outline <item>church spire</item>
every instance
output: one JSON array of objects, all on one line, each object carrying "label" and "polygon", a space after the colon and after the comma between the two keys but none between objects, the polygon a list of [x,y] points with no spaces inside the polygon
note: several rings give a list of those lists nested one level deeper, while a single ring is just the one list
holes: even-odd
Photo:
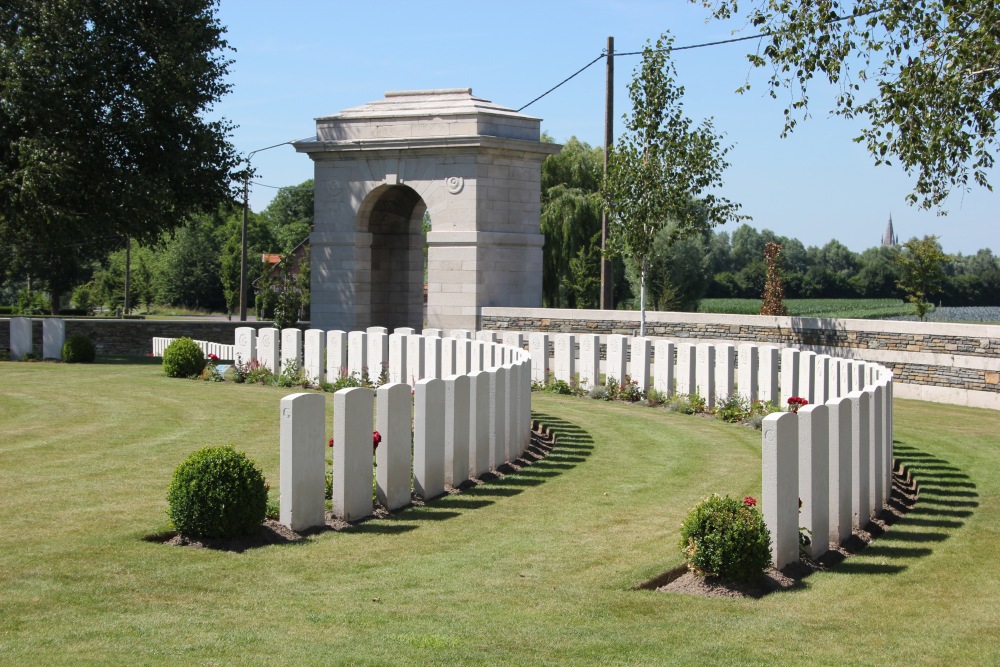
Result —
[{"label": "church spire", "polygon": [[886,246],[894,246],[898,245],[898,238],[894,232],[891,213],[890,212],[888,223],[882,240],[881,245]]}]

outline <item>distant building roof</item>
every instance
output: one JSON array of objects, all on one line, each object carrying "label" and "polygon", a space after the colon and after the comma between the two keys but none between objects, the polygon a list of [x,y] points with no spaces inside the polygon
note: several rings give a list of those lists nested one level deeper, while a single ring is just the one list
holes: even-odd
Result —
[{"label": "distant building roof", "polygon": [[894,232],[892,218],[890,213],[885,233],[882,238],[881,245],[884,246],[898,246],[898,238]]}]

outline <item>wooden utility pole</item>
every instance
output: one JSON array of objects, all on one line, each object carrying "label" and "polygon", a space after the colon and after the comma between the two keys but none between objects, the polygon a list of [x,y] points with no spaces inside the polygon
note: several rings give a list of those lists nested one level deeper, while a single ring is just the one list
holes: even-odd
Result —
[{"label": "wooden utility pole", "polygon": [[126,251],[125,277],[124,292],[123,317],[129,314],[130,310],[130,257],[131,243],[130,236],[126,236]]},{"label": "wooden utility pole", "polygon": [[247,166],[247,171],[244,178],[243,209],[242,219],[241,248],[240,299],[239,306],[240,310],[239,317],[241,322],[247,321],[247,294],[248,290],[247,279],[247,247],[248,225],[248,197],[250,170],[248,155]]},{"label": "wooden utility pole", "polygon": [[[604,151],[604,172],[606,177],[608,168],[608,155],[613,143],[613,130],[614,40],[613,36],[609,36],[607,43],[606,72],[606,105]],[[614,308],[613,300],[614,282],[612,265],[607,256],[608,222],[608,215],[606,210],[602,210],[602,220],[601,249],[602,253],[601,268],[601,287],[600,308],[610,310]]]}]

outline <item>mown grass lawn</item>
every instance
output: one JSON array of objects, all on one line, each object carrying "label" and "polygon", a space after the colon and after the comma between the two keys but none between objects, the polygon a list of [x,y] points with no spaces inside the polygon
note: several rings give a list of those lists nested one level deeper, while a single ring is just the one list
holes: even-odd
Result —
[{"label": "mown grass lawn", "polygon": [[689,507],[711,492],[757,495],[761,486],[759,433],[712,420],[628,405],[535,394],[532,409],[561,435],[559,445],[547,459],[496,484],[336,533],[322,533],[303,543],[231,553],[168,547],[141,539],[166,527],[166,489],[173,468],[192,451],[206,444],[234,444],[260,462],[273,486],[278,483],[277,403],[288,390],[167,379],[154,364],[83,365],[0,363],[0,664],[172,664],[471,665],[848,664],[995,664],[1000,653],[1000,570],[997,559],[1000,540],[1000,412],[900,401],[895,409],[897,446],[925,485],[915,510],[864,554],[807,579],[802,588],[756,600],[714,600],[630,590],[633,586],[682,562],[676,545],[679,523]]},{"label": "mown grass lawn", "polygon": [[[870,298],[848,299],[785,299],[784,303],[791,317],[855,319],[879,319],[911,315],[914,311],[913,305],[897,299],[884,299]],[[760,299],[715,298],[700,300],[698,312],[704,313],[759,315],[762,303]]]}]

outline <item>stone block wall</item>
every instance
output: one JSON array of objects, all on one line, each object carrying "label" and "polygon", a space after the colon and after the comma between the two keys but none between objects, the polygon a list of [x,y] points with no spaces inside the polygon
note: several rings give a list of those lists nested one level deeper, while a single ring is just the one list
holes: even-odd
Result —
[{"label": "stone block wall", "polygon": [[[753,342],[878,363],[894,372],[897,397],[1000,409],[1000,326],[887,321],[647,312],[647,337],[668,338],[678,343],[717,342]],[[639,312],[553,309],[482,308],[480,328],[505,331],[599,334],[604,341],[611,334],[636,335],[639,328]]]}]

